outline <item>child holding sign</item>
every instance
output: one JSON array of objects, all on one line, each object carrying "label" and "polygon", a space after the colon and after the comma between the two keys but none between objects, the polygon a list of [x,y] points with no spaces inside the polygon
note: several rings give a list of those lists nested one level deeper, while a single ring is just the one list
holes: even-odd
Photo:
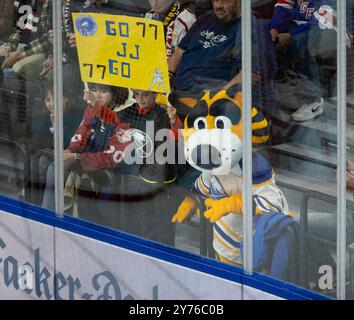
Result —
[{"label": "child holding sign", "polygon": [[[104,85],[96,84],[92,90],[85,90],[84,94],[84,98],[89,104],[84,113],[81,123],[72,139],[70,144],[64,152],[64,167],[67,173],[71,166],[75,163],[85,172],[106,168],[115,169],[122,160],[127,141],[123,142],[119,140],[119,131],[128,126],[120,121],[116,114],[112,109],[116,106],[124,103],[127,96],[127,90],[120,88]],[[54,210],[54,164],[50,164],[47,171],[46,184],[42,206]]]},{"label": "child holding sign", "polygon": [[[127,151],[132,145],[126,149],[124,164],[118,167],[115,177],[114,187],[108,186],[103,191],[111,201],[100,201],[98,205],[101,213],[112,219],[110,225],[116,228],[139,236],[170,245],[174,245],[175,227],[170,221],[171,216],[178,204],[179,198],[175,195],[171,196],[172,187],[176,177],[174,158],[169,162],[169,158],[164,151],[175,151],[167,147],[170,143],[174,148],[174,139],[171,134],[170,119],[166,109],[157,104],[155,100],[157,95],[154,91],[133,90],[136,103],[131,107],[119,112],[119,118],[130,125],[130,134],[134,143],[134,149]],[[163,157],[167,158],[167,163],[163,161]]]},{"label": "child holding sign", "polygon": [[117,141],[114,133],[122,127],[121,122],[113,110],[116,106],[124,103],[128,96],[127,89],[107,85],[95,84],[94,88],[90,91],[84,89],[84,100],[90,104],[86,109],[80,126],[73,137],[69,146],[64,155],[64,165],[67,169],[75,160],[79,158],[83,171],[90,171],[102,168],[115,168],[117,164],[117,160],[113,159],[112,155],[104,152],[106,149],[110,149],[112,144],[116,148],[120,148],[119,141]]}]

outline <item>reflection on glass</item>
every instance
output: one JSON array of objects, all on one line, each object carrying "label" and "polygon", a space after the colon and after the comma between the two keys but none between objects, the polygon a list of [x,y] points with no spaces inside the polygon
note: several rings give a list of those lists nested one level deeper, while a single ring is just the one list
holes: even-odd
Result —
[{"label": "reflection on glass", "polygon": [[354,209],[353,203],[354,183],[354,171],[353,144],[351,131],[353,126],[353,119],[354,97],[354,91],[353,58],[354,51],[353,38],[353,3],[347,3],[347,11],[351,13],[352,17],[347,17],[347,23],[350,27],[349,31],[349,35],[351,38],[350,47],[347,53],[348,54],[347,65],[347,88],[348,92],[347,99],[347,143],[348,147],[347,156],[347,189],[348,193],[347,202],[347,221],[346,219],[347,227],[347,238],[346,242],[347,246],[347,259],[348,263],[347,272],[347,280],[349,284],[346,289],[346,298],[353,300],[354,298],[354,250],[354,233],[353,229]]},{"label": "reflection on glass", "polygon": [[1,159],[0,163],[1,171],[1,193],[22,200],[38,203],[38,188],[43,188],[43,178],[38,160],[41,156],[40,150],[46,148],[53,148],[53,137],[51,115],[53,111],[51,102],[44,103],[45,93],[41,90],[44,85],[47,91],[51,91],[51,80],[44,81],[47,65],[50,58],[51,45],[52,11],[51,1],[46,0],[39,3],[29,3],[25,1],[6,1],[1,1],[1,8],[0,61],[1,65],[0,74],[0,137]]},{"label": "reflection on glass", "polygon": [[[336,296],[335,274],[336,270],[336,239],[337,217],[336,197],[337,189],[336,169],[337,163],[337,111],[336,98],[337,54],[337,1],[311,1],[291,2],[277,1],[267,23],[268,30],[276,52],[278,71],[274,78],[275,112],[270,114],[271,131],[269,147],[263,150],[264,154],[270,161],[275,170],[275,180],[285,195],[290,208],[290,212],[299,223],[298,227],[292,230],[286,229],[288,243],[284,247],[288,256],[288,269],[283,279],[299,284],[327,295]],[[293,272],[296,267],[298,272],[295,278]],[[275,247],[279,244],[276,240]]]},{"label": "reflection on glass", "polygon": [[[165,0],[147,1],[82,1],[68,0],[63,2],[64,155],[65,177],[65,212],[77,217],[181,249],[214,257],[218,260],[243,267],[242,164],[241,19],[240,0],[188,1]],[[253,0],[252,43],[253,107],[252,111],[253,171],[254,228],[254,270],[333,296],[336,291],[336,157],[337,147],[336,84],[337,46],[336,1],[261,1]],[[0,28],[0,85],[0,157],[1,193],[32,202],[54,211],[54,178],[53,145],[54,122],[52,28],[51,0],[43,0],[32,6],[18,0],[12,15],[12,1],[1,1],[0,24],[11,18],[16,26],[12,31]],[[131,55],[123,37],[117,37],[114,56],[110,57],[115,64],[97,67],[102,72],[102,80],[82,83],[78,52],[72,13],[87,15],[99,13],[144,18],[151,22],[162,21],[169,78],[172,92],[168,98],[150,88],[138,89],[124,85],[123,78],[134,73],[123,68],[122,84],[118,86],[103,80],[105,72],[120,75],[120,70],[114,68],[122,57],[118,48],[125,48],[127,57],[137,60],[138,55],[153,63],[154,52],[136,46]],[[352,271],[352,224],[351,199],[348,193],[348,270]],[[137,76],[165,84],[167,80],[158,69],[152,75],[140,68]],[[349,136],[348,191],[353,189],[354,171]],[[348,18],[348,48],[352,51],[352,18]],[[352,272],[348,272],[348,297],[353,297]],[[152,43],[156,40],[145,22],[144,36]],[[116,25],[112,30],[128,35],[124,25]],[[92,37],[95,30],[88,25],[84,37]],[[99,48],[86,45],[87,52],[100,52]],[[348,116],[353,105],[348,97]]]}]

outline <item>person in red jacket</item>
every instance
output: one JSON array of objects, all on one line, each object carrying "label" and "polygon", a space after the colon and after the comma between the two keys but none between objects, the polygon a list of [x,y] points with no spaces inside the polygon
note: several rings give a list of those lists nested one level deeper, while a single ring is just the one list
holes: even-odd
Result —
[{"label": "person in red jacket", "polygon": [[[116,114],[112,109],[119,105],[124,103],[128,96],[128,90],[111,86],[95,84],[93,91],[85,90],[84,95],[84,100],[89,104],[85,111],[81,124],[72,138],[69,146],[64,152],[64,165],[65,173],[68,173],[70,168],[75,164],[79,166],[83,172],[94,171],[100,169],[115,169],[123,160],[125,147],[131,142],[130,139],[124,137],[124,130],[128,129],[129,125],[121,122]],[[53,210],[55,206],[54,201],[54,163],[48,167],[46,181],[46,185],[42,203],[43,207]]]},{"label": "person in red jacket", "polygon": [[122,156],[126,143],[122,143],[124,139],[120,133],[124,129],[128,128],[128,124],[122,124],[117,115],[113,110],[116,106],[124,103],[128,96],[128,90],[116,87],[96,84],[92,91],[84,90],[84,100],[89,104],[84,113],[83,119],[80,125],[72,139],[70,144],[64,152],[64,167],[68,168],[73,164],[76,159],[79,159],[83,171],[91,171],[104,168],[115,169],[118,163],[122,161]]}]

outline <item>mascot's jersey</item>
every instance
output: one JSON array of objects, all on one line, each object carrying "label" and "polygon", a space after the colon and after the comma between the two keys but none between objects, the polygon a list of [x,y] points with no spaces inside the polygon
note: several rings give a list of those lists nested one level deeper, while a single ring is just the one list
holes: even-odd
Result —
[{"label": "mascot's jersey", "polygon": [[[267,161],[259,155],[253,154],[253,196],[257,209],[263,214],[271,212],[280,212],[288,215],[288,207],[286,199],[280,189],[276,186],[272,169]],[[242,266],[242,260],[240,250],[240,242],[243,238],[243,214],[230,213],[214,223],[214,234],[213,245],[216,252],[222,260],[238,265]],[[204,196],[217,200],[236,194],[242,193],[242,177],[232,174],[225,176],[213,176],[203,173],[197,180],[195,184],[195,189]]]}]

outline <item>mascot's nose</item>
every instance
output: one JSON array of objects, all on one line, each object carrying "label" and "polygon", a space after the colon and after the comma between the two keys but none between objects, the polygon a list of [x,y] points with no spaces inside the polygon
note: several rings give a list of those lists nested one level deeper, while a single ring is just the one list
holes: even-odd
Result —
[{"label": "mascot's nose", "polygon": [[211,170],[215,168],[220,167],[221,163],[221,156],[219,150],[214,147],[210,145],[200,145],[194,149],[193,150],[191,155],[192,159],[193,162],[199,167],[206,170]]}]

